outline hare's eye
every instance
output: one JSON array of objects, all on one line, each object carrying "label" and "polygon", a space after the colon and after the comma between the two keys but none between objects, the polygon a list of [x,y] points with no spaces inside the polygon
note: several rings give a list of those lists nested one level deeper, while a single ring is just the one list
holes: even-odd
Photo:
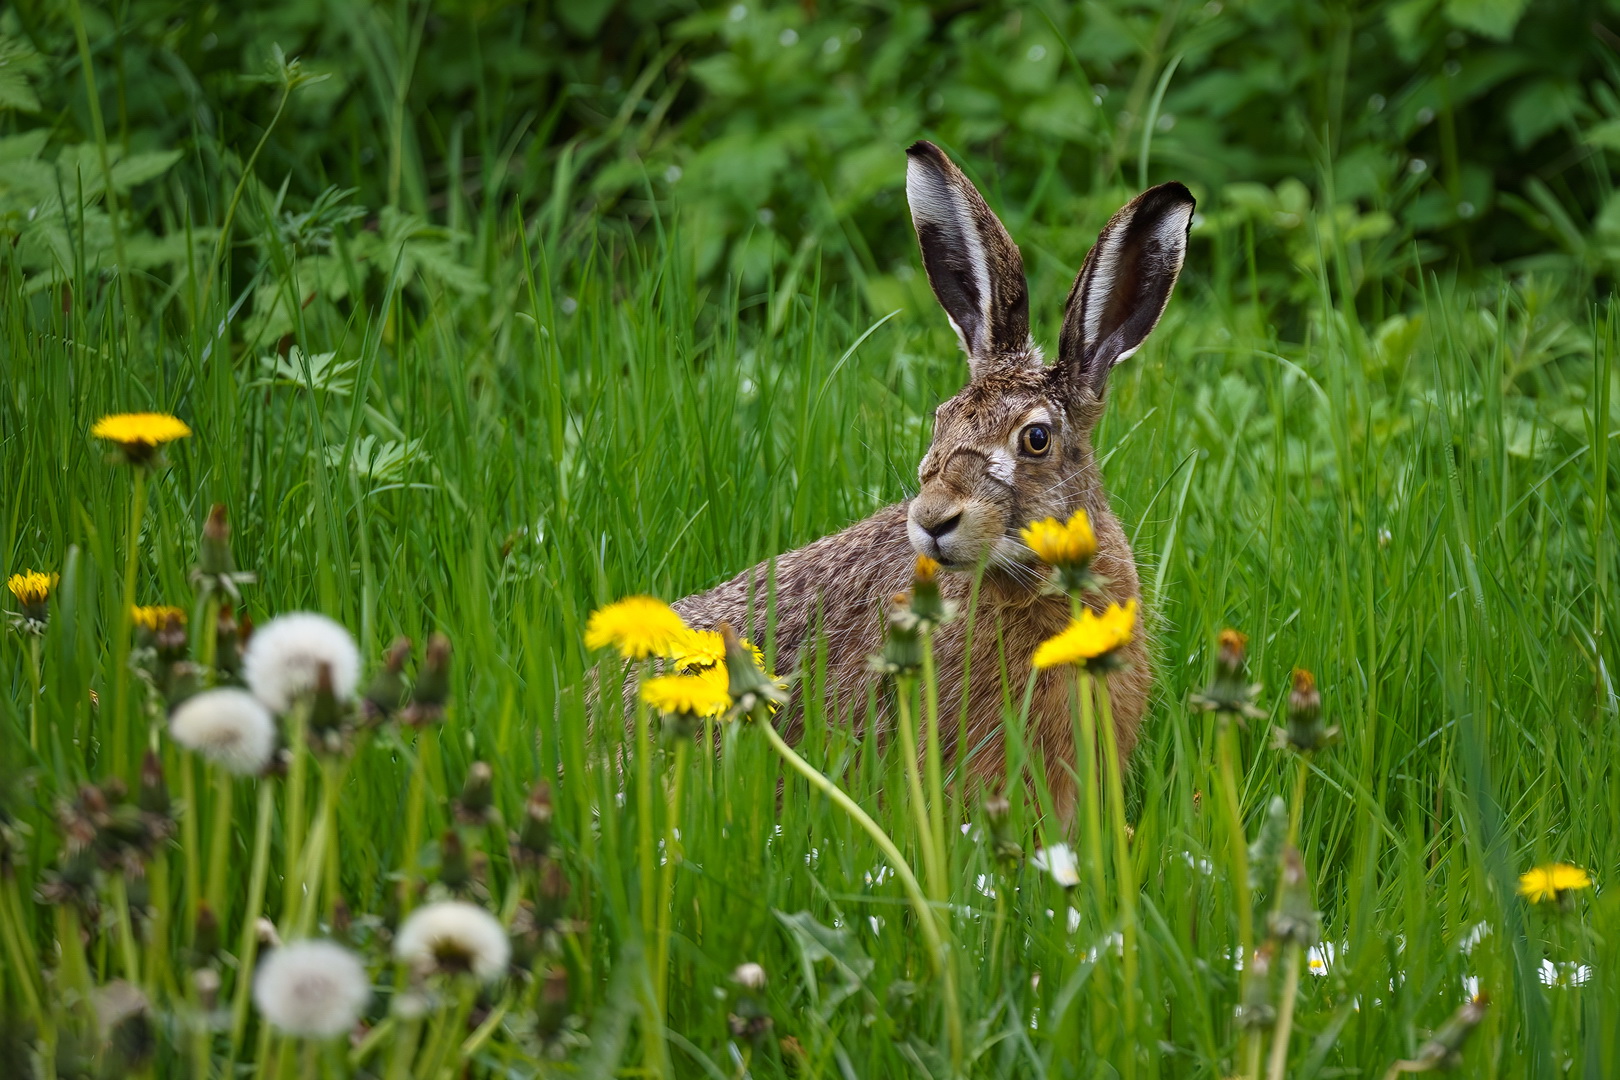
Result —
[{"label": "hare's eye", "polygon": [[1021,433],[1020,444],[1024,452],[1037,457],[1043,456],[1049,451],[1051,444],[1051,436],[1049,428],[1043,424],[1032,424],[1025,427]]}]

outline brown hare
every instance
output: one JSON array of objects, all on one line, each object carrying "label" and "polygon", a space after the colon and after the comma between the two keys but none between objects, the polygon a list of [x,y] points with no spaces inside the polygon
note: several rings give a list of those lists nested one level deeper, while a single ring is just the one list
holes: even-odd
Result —
[{"label": "brown hare", "polygon": [[[825,634],[830,712],[850,721],[863,719],[878,679],[867,663],[883,644],[885,600],[908,587],[918,553],[939,560],[945,594],[958,602],[960,615],[936,634],[943,753],[954,759],[964,671],[969,672],[965,748],[970,774],[997,784],[1004,767],[1003,718],[1018,713],[1036,645],[1067,625],[1068,602],[1044,590],[1045,572],[1018,534],[1032,520],[1088,511],[1099,546],[1093,567],[1108,581],[1103,594],[1086,598],[1095,607],[1139,597],[1138,573],[1124,531],[1110,509],[1089,436],[1103,411],[1109,369],[1135,352],[1159,321],[1182,266],[1195,201],[1183,184],[1166,182],[1139,195],[1107,222],[1065,301],[1056,363],[1047,364],[1029,332],[1027,287],[1020,252],[974,186],[938,147],[924,140],[909,148],[906,191],[928,278],[967,356],[969,380],[962,390],[936,410],[933,442],[920,464],[918,494],[848,528],[757,566],[705,593],[688,596],[674,606],[690,626],[709,629],[724,621],[762,641],[774,563],[774,637],[779,671],[809,665],[805,646]],[[1027,730],[1029,744],[1044,756],[1054,804],[1065,818],[1073,812],[1075,785],[1069,672],[1050,669],[1036,678]],[[1122,760],[1135,745],[1151,681],[1148,650],[1139,633],[1109,685]],[[969,657],[965,655],[969,588],[982,565]],[[795,738],[803,719],[795,701],[784,714]]]}]

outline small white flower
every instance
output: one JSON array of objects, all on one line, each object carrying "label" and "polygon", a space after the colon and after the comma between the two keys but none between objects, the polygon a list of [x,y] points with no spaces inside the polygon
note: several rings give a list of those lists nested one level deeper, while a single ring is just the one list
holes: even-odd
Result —
[{"label": "small white flower", "polygon": [[1538,972],[1541,983],[1549,987],[1573,987],[1583,985],[1591,979],[1592,967],[1572,961],[1555,963],[1548,959],[1542,959]]},{"label": "small white flower", "polygon": [[354,696],[361,664],[357,648],[348,631],[340,624],[318,613],[296,612],[276,617],[254,631],[242,660],[243,677],[254,694],[274,712],[285,713],[297,699],[315,690],[321,664],[328,666],[334,695],[341,701]]},{"label": "small white flower", "polygon": [[277,734],[274,720],[263,704],[251,694],[237,688],[219,688],[201,692],[187,699],[176,708],[169,720],[170,735],[175,741],[230,772],[241,775],[259,774],[268,765],[275,750]]},{"label": "small white flower", "polygon": [[765,987],[767,980],[767,975],[764,968],[757,963],[749,962],[740,965],[734,970],[731,976],[733,982],[744,989],[752,991],[759,991]]},{"label": "small white flower", "polygon": [[352,951],[327,940],[300,941],[274,950],[260,965],[253,986],[254,1002],[271,1025],[288,1035],[316,1038],[330,1038],[351,1031],[371,997],[371,984],[361,961]]},{"label": "small white flower", "polygon": [[1310,946],[1307,953],[1307,971],[1314,976],[1326,976],[1336,959],[1338,950],[1333,942],[1322,942],[1316,945]]},{"label": "small white flower", "polygon": [[510,944],[505,930],[495,918],[481,907],[462,901],[443,901],[424,906],[411,914],[400,928],[394,947],[395,957],[406,963],[419,975],[470,973],[482,981],[492,981],[505,971],[510,955]]},{"label": "small white flower", "polygon": [[1076,857],[1072,849],[1065,842],[1035,851],[1032,861],[1036,868],[1049,873],[1056,882],[1064,888],[1072,888],[1079,884],[1080,879]]}]

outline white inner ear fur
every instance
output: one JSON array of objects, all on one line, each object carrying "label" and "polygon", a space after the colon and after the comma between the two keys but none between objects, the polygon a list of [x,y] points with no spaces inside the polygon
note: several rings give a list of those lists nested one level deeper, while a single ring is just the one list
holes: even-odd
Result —
[{"label": "white inner ear fur", "polygon": [[[1123,239],[1134,216],[1133,210],[1130,216],[1125,216],[1099,240],[1096,265],[1084,298],[1085,307],[1084,344],[1089,349],[1098,343],[1101,330],[1100,324],[1108,296],[1115,288],[1119,262],[1124,248]],[[1181,206],[1164,215],[1154,228],[1151,243],[1156,250],[1171,253],[1173,265],[1160,271],[1178,275],[1185,257],[1185,239],[1193,207]],[[1120,353],[1113,363],[1119,363],[1131,357],[1141,347],[1139,343]]]},{"label": "white inner ear fur", "polygon": [[[907,167],[906,194],[914,221],[919,230],[923,224],[933,225],[943,230],[952,246],[959,246],[970,268],[979,300],[979,338],[988,339],[991,303],[991,286],[986,255],[970,210],[959,191],[937,170],[917,158],[910,158]],[[964,348],[972,356],[986,341],[969,341],[952,313],[946,313]]]}]

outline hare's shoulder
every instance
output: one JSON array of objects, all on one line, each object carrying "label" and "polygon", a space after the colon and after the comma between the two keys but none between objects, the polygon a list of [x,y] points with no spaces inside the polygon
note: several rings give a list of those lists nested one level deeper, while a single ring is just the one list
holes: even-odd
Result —
[{"label": "hare's shoulder", "polygon": [[763,561],[709,590],[682,599],[673,606],[692,627],[712,628],[724,620],[750,636],[762,637],[767,613],[773,611],[778,644],[801,642],[819,607],[823,619],[854,610],[876,612],[880,601],[905,587],[915,558],[907,535],[905,502],[887,506],[868,518],[804,546]]}]

